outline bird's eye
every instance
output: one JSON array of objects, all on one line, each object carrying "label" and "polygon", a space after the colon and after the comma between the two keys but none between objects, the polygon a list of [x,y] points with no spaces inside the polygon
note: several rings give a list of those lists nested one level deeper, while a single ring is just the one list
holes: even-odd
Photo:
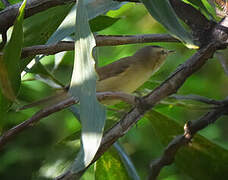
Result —
[{"label": "bird's eye", "polygon": [[165,50],[161,50],[161,54],[166,54],[167,52]]}]

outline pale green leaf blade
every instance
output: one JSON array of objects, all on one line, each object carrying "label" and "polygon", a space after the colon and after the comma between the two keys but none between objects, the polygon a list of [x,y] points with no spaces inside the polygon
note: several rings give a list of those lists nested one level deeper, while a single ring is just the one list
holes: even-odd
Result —
[{"label": "pale green leaf blade", "polygon": [[[178,167],[180,169],[194,179],[205,179],[209,180],[218,179],[227,179],[228,177],[227,173],[228,165],[228,151],[220,146],[210,141],[204,137],[198,134],[196,134],[193,139],[191,144],[179,150],[175,157],[175,163]],[[154,111],[150,111],[146,116],[150,121],[152,125],[153,130],[165,148],[173,138],[178,135],[183,134],[183,127],[181,126],[174,120],[165,116],[158,112]]]},{"label": "pale green leaf blade", "polygon": [[115,179],[122,180],[129,180],[131,179],[128,174],[126,169],[123,164],[121,159],[117,151],[112,147],[106,152],[102,155],[96,163],[95,174],[95,180],[117,180]]},{"label": "pale green leaf blade", "polygon": [[19,9],[19,13],[17,18],[16,18],[10,40],[8,42],[3,50],[3,56],[0,60],[0,85],[2,93],[6,98],[13,102],[16,98],[19,90],[21,81],[20,77],[20,73],[19,62],[22,49],[23,41],[23,27],[24,11],[26,3],[26,0],[24,0]]},{"label": "pale green leaf blade", "polygon": [[[87,9],[88,15],[88,19],[90,20],[102,14],[103,14],[109,10],[119,8],[121,5],[121,3],[116,1],[108,0],[98,0],[100,1],[94,0],[89,0],[84,2]],[[57,30],[50,38],[47,43],[48,44],[56,43],[57,42],[72,34],[74,32],[75,28],[75,19],[76,9],[76,5],[75,5],[70,12],[66,17]]]},{"label": "pale green leaf blade", "polygon": [[193,43],[191,35],[180,23],[177,16],[171,6],[169,1],[167,0],[141,0],[141,1],[145,6],[148,10],[151,15],[160,23],[174,36],[182,41],[187,47],[192,48],[196,48],[196,47]]},{"label": "pale green leaf blade", "polygon": [[77,3],[76,19],[75,40],[76,38],[75,47],[75,57],[73,73],[70,86],[70,92],[75,98],[79,98],[80,104],[80,119],[82,126],[81,148],[79,153],[73,165],[72,170],[73,172],[77,172],[85,168],[91,162],[95,155],[99,147],[102,137],[103,130],[106,117],[105,107],[98,102],[96,98],[96,84],[97,76],[95,70],[95,63],[94,59],[92,55],[92,50],[95,46],[95,40],[91,32],[89,27],[86,9],[84,5],[82,0],[78,0]]}]

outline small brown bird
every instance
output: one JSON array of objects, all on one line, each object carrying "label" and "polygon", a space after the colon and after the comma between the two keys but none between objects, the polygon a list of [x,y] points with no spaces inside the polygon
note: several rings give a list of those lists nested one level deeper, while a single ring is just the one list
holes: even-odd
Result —
[{"label": "small brown bird", "polygon": [[[163,64],[168,54],[174,51],[164,49],[159,46],[147,46],[138,50],[134,55],[122,58],[112,63],[102,67],[96,69],[97,73],[98,73],[99,79],[97,82],[96,88],[97,92],[108,92],[106,91],[117,92],[131,93],[133,92],[147,81]],[[23,107],[19,109],[23,109],[39,105],[46,104],[53,104],[61,101],[69,96],[66,92],[64,92],[44,99]],[[102,100],[102,103],[107,104],[114,104],[120,101],[116,100]]]},{"label": "small brown bird", "polygon": [[97,69],[97,72],[99,76],[99,80],[96,87],[97,92],[113,91],[116,92],[116,91],[128,93],[132,93],[149,79],[162,65],[165,61],[167,55],[174,51],[166,50],[162,47],[156,46],[146,46],[139,50],[132,56],[125,57],[120,59],[119,60],[105,66]]}]

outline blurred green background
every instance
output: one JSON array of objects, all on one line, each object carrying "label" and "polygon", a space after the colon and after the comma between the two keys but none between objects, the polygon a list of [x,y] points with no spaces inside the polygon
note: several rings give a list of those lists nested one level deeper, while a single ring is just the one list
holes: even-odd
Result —
[{"label": "blurred green background", "polygon": [[[64,169],[66,165],[70,164],[69,159],[73,160],[76,154],[76,151],[79,146],[79,140],[74,138],[79,138],[80,124],[69,110],[65,109],[46,118],[42,119],[39,123],[20,134],[9,143],[5,147],[1,152],[0,159],[0,179],[5,180],[50,179]],[[144,179],[148,176],[149,166],[150,162],[160,156],[164,148],[152,126],[151,121],[147,118],[142,118],[125,136],[120,139],[121,144],[132,160],[141,178]],[[106,14],[111,17],[120,19],[110,27],[98,32],[98,34],[113,35],[157,33],[167,33],[167,31],[151,17],[142,4],[128,3],[117,10],[110,11]],[[228,78],[218,60],[214,58],[209,60],[205,66],[199,71],[190,77],[180,89],[177,93],[183,95],[192,94],[196,94],[219,100],[223,99],[227,96]],[[177,51],[176,53],[168,57],[166,64],[146,83],[136,93],[138,96],[146,93],[153,89],[181,64],[187,60],[195,51],[188,49],[180,43],[149,43]],[[183,126],[186,121],[197,119],[208,110],[197,110],[193,107],[198,104],[188,101],[174,102],[166,100],[157,105],[154,109],[164,115],[171,118],[179,124]],[[32,81],[23,81],[19,98],[21,105],[43,98],[54,93],[54,90],[46,84],[37,80]],[[98,47],[99,63],[99,67],[124,57],[131,55],[138,49],[149,44],[125,45],[113,47]],[[213,142],[227,150],[228,148],[228,125],[227,116],[219,119],[216,123],[201,131],[200,134]],[[74,56],[72,51],[65,54],[58,69],[54,71],[54,76],[64,84],[68,84],[70,80]],[[162,170],[158,179],[172,180],[187,179],[195,179],[174,163]],[[38,107],[22,111],[16,113],[12,110],[9,114],[9,120],[6,125],[8,129],[27,119],[40,109]],[[109,127],[121,117],[122,113],[109,111],[108,121],[106,126]],[[53,69],[55,56],[47,56],[41,61],[49,70]],[[84,176],[83,179],[95,179],[93,165]],[[129,107],[126,104],[122,103],[111,108],[128,111]],[[25,78],[34,78],[34,74],[30,74]],[[72,136],[70,143],[66,138]],[[190,107],[191,103],[194,105]]]}]

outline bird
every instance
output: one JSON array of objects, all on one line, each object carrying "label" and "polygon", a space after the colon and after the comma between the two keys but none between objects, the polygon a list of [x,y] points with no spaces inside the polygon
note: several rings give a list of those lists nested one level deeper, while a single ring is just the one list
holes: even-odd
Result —
[{"label": "bird", "polygon": [[132,93],[142,85],[156,72],[157,72],[164,63],[166,59],[167,55],[174,51],[172,50],[167,50],[159,46],[147,46],[140,49],[134,54],[131,56],[125,57],[118,60],[103,67],[97,68],[97,72],[99,77],[99,79],[96,85],[96,92],[102,92],[108,91],[117,92]]},{"label": "bird", "polygon": [[[99,78],[96,84],[96,92],[115,92],[132,93],[147,81],[154,73],[158,71],[165,61],[167,56],[174,51],[172,50],[168,50],[162,47],[158,46],[150,45],[151,46],[146,46],[142,48],[137,51],[131,56],[124,57],[105,66],[96,68],[97,73]],[[30,104],[31,105],[26,105],[19,110],[21,110],[48,102],[52,104],[60,101],[70,96],[65,90],[63,93],[58,93],[58,94]],[[111,105],[115,104],[119,102],[119,100],[107,100],[105,99],[100,102],[106,105]],[[69,89],[69,87],[65,89]]]}]

